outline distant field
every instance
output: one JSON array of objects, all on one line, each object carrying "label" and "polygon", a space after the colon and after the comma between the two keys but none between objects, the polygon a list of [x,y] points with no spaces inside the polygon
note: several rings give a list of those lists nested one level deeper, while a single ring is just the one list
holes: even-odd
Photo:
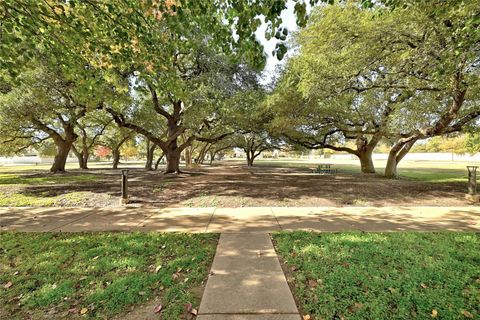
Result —
[{"label": "distant field", "polygon": [[[466,166],[476,165],[480,166],[480,163],[473,162],[457,161],[453,162],[449,161],[416,161],[406,160],[401,162],[398,168],[399,177],[413,180],[435,182],[465,182],[467,178],[467,171]],[[360,163],[356,160],[325,159],[311,160],[289,159],[260,159],[256,161],[255,165],[260,166],[276,166],[298,168],[313,168],[322,163],[328,163],[332,164],[340,170],[347,172],[360,172]],[[375,163],[377,174],[382,174],[386,165],[386,161],[378,159]],[[241,163],[239,160],[230,160],[230,161]]]}]

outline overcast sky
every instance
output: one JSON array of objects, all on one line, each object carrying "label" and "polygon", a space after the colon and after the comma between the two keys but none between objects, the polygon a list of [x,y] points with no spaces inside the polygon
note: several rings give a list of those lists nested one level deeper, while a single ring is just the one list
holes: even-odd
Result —
[{"label": "overcast sky", "polygon": [[[257,38],[264,47],[265,54],[267,55],[267,62],[264,73],[264,83],[268,83],[272,78],[276,67],[280,64],[284,63],[285,58],[280,62],[276,57],[272,56],[272,52],[275,48],[275,46],[278,40],[273,37],[268,42],[265,38],[265,31],[267,26],[264,22],[255,33]],[[294,11],[294,7],[295,3],[290,0],[287,3],[287,8],[281,12],[282,22],[282,27],[287,27],[290,36],[293,31],[299,30],[296,24],[296,19]],[[307,12],[310,12],[310,7],[307,3]]]}]

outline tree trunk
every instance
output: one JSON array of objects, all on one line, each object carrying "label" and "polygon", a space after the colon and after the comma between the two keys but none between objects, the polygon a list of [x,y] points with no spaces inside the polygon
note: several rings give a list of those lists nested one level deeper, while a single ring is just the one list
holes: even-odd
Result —
[{"label": "tree trunk", "polygon": [[356,141],[356,145],[357,149],[355,154],[356,154],[360,161],[361,167],[361,172],[367,174],[376,173],[372,157],[373,151],[376,146],[381,138],[381,134],[376,134],[371,137],[370,141],[364,136],[359,136]]},{"label": "tree trunk", "polygon": [[215,156],[216,153],[212,151],[210,151],[209,154],[210,159],[209,160],[209,164],[212,165],[214,160]]},{"label": "tree trunk", "polygon": [[154,143],[151,147],[149,142],[148,140],[147,145],[147,158],[145,166],[145,169],[152,172],[153,168],[152,166],[153,164],[154,153],[156,146]]},{"label": "tree trunk", "polygon": [[[180,135],[181,128],[178,124],[180,119],[178,115],[174,117],[168,119],[168,144],[163,148],[162,148],[166,158],[166,167],[165,174],[172,173],[180,173],[180,163],[182,151],[186,149],[190,146],[193,141],[193,138],[186,141],[180,146],[178,144],[178,138]],[[180,109],[180,104],[175,104],[174,108],[178,113]]]},{"label": "tree trunk", "polygon": [[78,160],[79,166],[79,168],[83,170],[87,170],[88,168],[88,161],[89,155],[88,150],[82,150],[82,152],[79,152],[74,148],[73,147],[73,151]]},{"label": "tree trunk", "polygon": [[254,161],[256,157],[261,153],[259,151],[256,155],[255,152],[255,150],[250,150],[248,151],[247,152],[247,166],[251,167],[252,166],[253,166]]},{"label": "tree trunk", "polygon": [[53,162],[51,169],[50,167],[50,172],[55,173],[61,173],[65,172],[65,168],[66,162],[67,159],[72,146],[73,142],[56,139],[55,144],[56,144],[57,152],[54,159],[54,164]]},{"label": "tree trunk", "polygon": [[403,158],[410,150],[418,139],[412,139],[410,140],[397,142],[391,149],[387,160],[387,164],[385,170],[384,176],[388,178],[397,178],[397,167],[399,163]]},{"label": "tree trunk", "polygon": [[173,149],[175,150],[169,150],[165,152],[166,160],[166,168],[165,173],[180,173],[180,168],[179,170],[181,153],[178,149]]},{"label": "tree trunk", "polygon": [[375,173],[375,169],[372,157],[373,150],[366,150],[368,151],[359,152],[358,156],[361,164],[361,172],[366,174]]},{"label": "tree trunk", "polygon": [[115,149],[113,150],[112,151],[112,157],[113,169],[118,169],[118,167],[120,160],[120,151],[119,149]]},{"label": "tree trunk", "polygon": [[164,156],[163,152],[162,154],[158,159],[155,164],[155,170],[158,170],[158,167],[160,163]]},{"label": "tree trunk", "polygon": [[81,166],[79,167],[82,169],[86,169],[84,170],[88,169],[88,160],[89,156],[88,149],[86,150],[84,150],[82,156],[83,161]]}]

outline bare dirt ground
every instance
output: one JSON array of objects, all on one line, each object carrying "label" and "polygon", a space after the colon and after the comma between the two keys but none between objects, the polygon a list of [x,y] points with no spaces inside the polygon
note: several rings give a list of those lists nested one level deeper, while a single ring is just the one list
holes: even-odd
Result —
[{"label": "bare dirt ground", "polygon": [[[131,169],[129,175],[129,188],[130,200],[133,205],[160,207],[221,207],[278,206],[383,206],[391,205],[408,206],[458,206],[469,205],[464,199],[466,188],[465,183],[453,182],[436,183],[401,179],[397,180],[389,180],[378,176],[347,172],[341,172],[335,175],[321,175],[312,173],[308,168],[292,168],[265,166],[248,168],[243,165],[220,165],[189,169],[184,173],[177,175],[165,175],[157,171],[149,172],[142,169]],[[70,193],[78,195],[74,206],[118,206],[120,193],[120,170],[104,169],[92,169],[87,171],[71,170],[66,175],[92,174],[98,177],[89,181],[24,185],[16,187],[16,192],[35,197],[53,197]],[[23,177],[36,176],[48,176],[49,173],[25,172],[17,172]],[[13,187],[3,185],[0,189],[6,190]],[[72,203],[66,203],[65,206],[72,206]],[[54,206],[63,206],[61,202]]]}]

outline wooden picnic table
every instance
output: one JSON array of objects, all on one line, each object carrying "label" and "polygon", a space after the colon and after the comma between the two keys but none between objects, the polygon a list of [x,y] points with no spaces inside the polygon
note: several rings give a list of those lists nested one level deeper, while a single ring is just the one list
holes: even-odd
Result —
[{"label": "wooden picnic table", "polygon": [[335,168],[332,168],[333,164],[327,163],[320,163],[317,168],[313,170],[314,173],[327,174],[335,174],[339,171]]}]

